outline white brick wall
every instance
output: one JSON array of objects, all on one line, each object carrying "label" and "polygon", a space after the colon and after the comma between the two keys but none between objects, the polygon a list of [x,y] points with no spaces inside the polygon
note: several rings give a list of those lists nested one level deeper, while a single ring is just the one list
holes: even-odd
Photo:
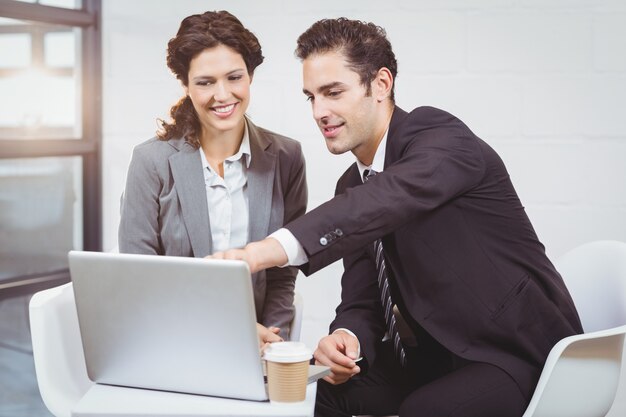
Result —
[{"label": "white brick wall", "polygon": [[526,11],[509,10],[500,12],[476,11],[468,16],[468,61],[470,70],[483,72],[500,71],[510,71],[518,73],[531,72],[551,72],[555,71],[574,72],[586,70],[590,64],[589,60],[591,35],[590,23],[586,16],[576,12],[548,11]]},{"label": "white brick wall", "polygon": [[[156,117],[164,117],[182,91],[165,66],[165,44],[175,33],[181,19],[189,14],[225,8],[237,15],[261,40],[266,60],[255,75],[249,113],[258,124],[301,140],[307,160],[311,209],[332,196],[335,180],[352,160],[350,155],[330,156],[312,120],[309,106],[301,92],[301,66],[293,55],[296,37],[318,18],[344,16],[375,22],[386,28],[398,59],[397,103],[408,110],[420,105],[434,105],[455,113],[500,153],[550,257],[555,258],[583,242],[600,239],[626,240],[626,11],[625,0],[398,0],[376,1],[364,0],[300,2],[281,0],[219,2],[190,0],[168,2],[105,0],[103,6],[104,54],[104,248],[115,247],[120,199],[132,147],[154,134]],[[310,277],[299,277],[297,288],[305,297],[304,341],[312,347],[325,332],[339,297],[340,262]],[[610,416],[626,414],[626,386],[622,386],[619,398]]]},{"label": "white brick wall", "polygon": [[593,23],[593,47],[594,69],[601,71],[622,71],[626,70],[626,54],[620,52],[626,50],[626,38],[623,32],[623,27],[626,17],[626,13],[611,13],[609,14],[599,13],[594,16]]}]

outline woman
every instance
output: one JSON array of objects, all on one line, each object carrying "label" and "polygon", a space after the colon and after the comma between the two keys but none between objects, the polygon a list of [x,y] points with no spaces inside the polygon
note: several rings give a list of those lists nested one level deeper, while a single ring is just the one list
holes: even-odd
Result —
[{"label": "woman", "polygon": [[[176,36],[168,42],[167,64],[182,84],[185,95],[170,111],[172,122],[163,122],[157,136],[135,147],[129,169],[121,211],[119,246],[121,252],[160,255],[202,257],[228,248],[243,247],[247,242],[259,240],[305,212],[307,197],[304,160],[299,142],[257,127],[245,115],[250,99],[250,86],[254,71],[263,61],[261,47],[256,37],[233,15],[224,10],[189,16],[183,20]],[[293,314],[293,292],[297,270],[276,268],[254,274],[252,278],[259,330],[263,340],[277,340],[265,326],[287,339]]]}]

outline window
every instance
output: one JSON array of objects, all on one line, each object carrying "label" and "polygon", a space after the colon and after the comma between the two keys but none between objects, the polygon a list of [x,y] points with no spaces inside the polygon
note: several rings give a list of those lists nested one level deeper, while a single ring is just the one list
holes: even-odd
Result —
[{"label": "window", "polygon": [[100,183],[101,101],[101,67],[100,0],[0,0],[0,394],[0,416],[50,416],[39,396],[34,369],[28,321],[28,302],[35,291],[69,282],[67,252],[72,249],[101,250],[101,188]]},{"label": "window", "polygon": [[101,46],[98,18],[100,0],[60,0],[20,1],[0,0],[0,264],[0,297],[33,292],[37,289],[57,285],[69,279],[67,267],[67,252],[72,249],[100,250],[101,231],[99,144],[101,140],[100,88]]}]

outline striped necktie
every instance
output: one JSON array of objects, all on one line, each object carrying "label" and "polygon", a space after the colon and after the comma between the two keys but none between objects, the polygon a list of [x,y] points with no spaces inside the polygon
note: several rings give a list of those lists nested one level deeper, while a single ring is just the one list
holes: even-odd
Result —
[{"label": "striped necktie", "polygon": [[[394,304],[392,300],[389,287],[389,283],[384,256],[382,240],[378,238],[374,243],[376,268],[378,272],[378,282],[383,310],[388,334],[393,341],[394,351],[402,367],[406,365],[406,353],[399,334],[398,327],[393,311]],[[377,173],[372,170],[365,170],[363,174],[364,182],[366,182]]]}]

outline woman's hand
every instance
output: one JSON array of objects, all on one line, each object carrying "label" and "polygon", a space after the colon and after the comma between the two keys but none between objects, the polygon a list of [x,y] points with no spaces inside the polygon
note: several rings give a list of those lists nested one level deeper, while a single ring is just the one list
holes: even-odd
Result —
[{"label": "woman's hand", "polygon": [[259,347],[262,352],[268,344],[275,342],[281,342],[284,340],[277,334],[280,332],[280,328],[276,327],[270,327],[268,328],[258,323],[257,324],[257,332],[259,343]]}]

